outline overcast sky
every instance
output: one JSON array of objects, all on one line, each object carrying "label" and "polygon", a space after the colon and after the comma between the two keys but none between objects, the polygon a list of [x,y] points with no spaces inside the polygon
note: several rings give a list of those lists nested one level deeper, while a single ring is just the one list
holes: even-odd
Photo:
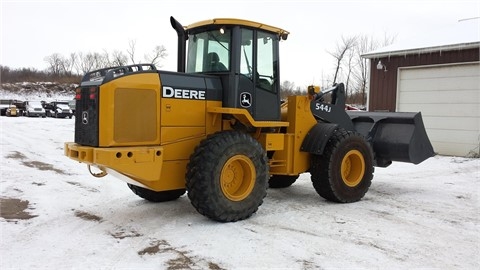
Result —
[{"label": "overcast sky", "polygon": [[59,53],[66,56],[73,52],[98,52],[118,50],[126,51],[129,40],[136,40],[137,54],[142,55],[158,45],[164,45],[167,49],[168,57],[161,62],[164,70],[176,70],[176,32],[170,27],[169,17],[173,16],[184,25],[206,19],[232,17],[257,21],[285,29],[291,33],[287,41],[281,43],[281,80],[293,81],[298,86],[305,86],[311,84],[321,84],[322,79],[333,73],[334,60],[326,51],[333,51],[336,43],[340,41],[342,36],[361,34],[371,35],[381,39],[385,34],[396,37],[397,42],[419,37],[456,23],[461,19],[476,17],[480,16],[480,0],[392,1],[281,1],[250,0],[238,1],[172,1],[168,0],[148,1],[121,0],[111,1],[64,0],[60,1],[20,1],[0,0],[1,18],[1,48],[0,63],[11,68],[31,67],[42,70],[48,66],[43,58],[54,53]]}]

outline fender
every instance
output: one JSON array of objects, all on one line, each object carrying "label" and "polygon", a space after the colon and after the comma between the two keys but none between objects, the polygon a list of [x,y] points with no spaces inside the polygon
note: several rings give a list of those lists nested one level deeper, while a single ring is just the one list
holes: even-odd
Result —
[{"label": "fender", "polygon": [[338,127],[338,125],[333,123],[327,123],[319,122],[310,129],[302,143],[300,150],[304,152],[308,152],[312,154],[319,155],[323,153],[326,144],[333,133]]}]

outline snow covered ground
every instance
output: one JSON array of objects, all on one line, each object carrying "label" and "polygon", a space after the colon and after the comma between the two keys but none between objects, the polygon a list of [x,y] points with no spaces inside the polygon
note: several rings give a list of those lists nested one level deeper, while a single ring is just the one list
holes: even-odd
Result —
[{"label": "snow covered ground", "polygon": [[198,214],[185,195],[176,201],[157,204],[146,202],[132,193],[124,183],[110,176],[99,179],[90,176],[86,167],[63,156],[63,142],[74,140],[74,119],[32,118],[20,117],[16,118],[0,117],[1,148],[0,163],[1,218],[0,269],[268,269],[273,268],[296,269],[336,269],[340,268],[387,269],[431,268],[446,269],[480,269],[480,206],[479,202],[480,166],[479,159],[436,156],[419,165],[396,163],[385,169],[377,168],[372,186],[362,201],[351,204],[338,204],[325,201],[315,193],[307,173],[303,175],[291,188],[270,190],[258,212],[247,220],[234,223],[216,223]]}]

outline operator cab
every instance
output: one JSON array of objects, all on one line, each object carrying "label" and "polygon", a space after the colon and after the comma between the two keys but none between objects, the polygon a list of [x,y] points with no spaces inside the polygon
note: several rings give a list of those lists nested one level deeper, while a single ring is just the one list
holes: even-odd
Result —
[{"label": "operator cab", "polygon": [[[199,22],[180,29],[180,25],[172,16],[171,21],[179,36],[179,47],[178,70],[180,72],[211,75],[220,77],[223,85],[223,107],[236,108],[244,108],[258,121],[280,121],[280,88],[279,55],[279,41],[287,38],[288,32],[278,28],[250,21],[234,19],[216,19]],[[188,39],[188,53],[186,49],[186,43]]]}]

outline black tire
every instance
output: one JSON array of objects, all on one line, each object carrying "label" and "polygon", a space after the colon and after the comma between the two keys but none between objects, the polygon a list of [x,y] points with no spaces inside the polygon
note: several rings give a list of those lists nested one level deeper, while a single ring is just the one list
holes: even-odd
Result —
[{"label": "black tire", "polygon": [[269,175],[268,159],[265,152],[260,143],[247,134],[235,131],[228,131],[212,134],[204,140],[197,147],[191,157],[187,167],[186,180],[187,193],[194,208],[201,214],[211,219],[222,222],[232,222],[248,218],[257,211],[267,193],[267,183]]},{"label": "black tire", "polygon": [[130,184],[127,184],[130,189],[137,195],[142,198],[151,202],[163,202],[175,200],[182,196],[186,191],[186,189],[171,190],[165,191],[159,191],[159,192],[151,190]]},{"label": "black tire", "polygon": [[291,175],[272,175],[269,180],[268,182],[269,184],[269,188],[284,188],[289,187],[294,183],[295,183],[299,176],[300,175],[289,176]]},{"label": "black tire", "polygon": [[322,155],[312,155],[311,168],[311,179],[314,187],[319,195],[328,200],[336,202],[346,203],[358,201],[364,197],[370,186],[373,175],[373,153],[369,144],[361,134],[342,129],[338,129],[333,134],[329,140]]}]

